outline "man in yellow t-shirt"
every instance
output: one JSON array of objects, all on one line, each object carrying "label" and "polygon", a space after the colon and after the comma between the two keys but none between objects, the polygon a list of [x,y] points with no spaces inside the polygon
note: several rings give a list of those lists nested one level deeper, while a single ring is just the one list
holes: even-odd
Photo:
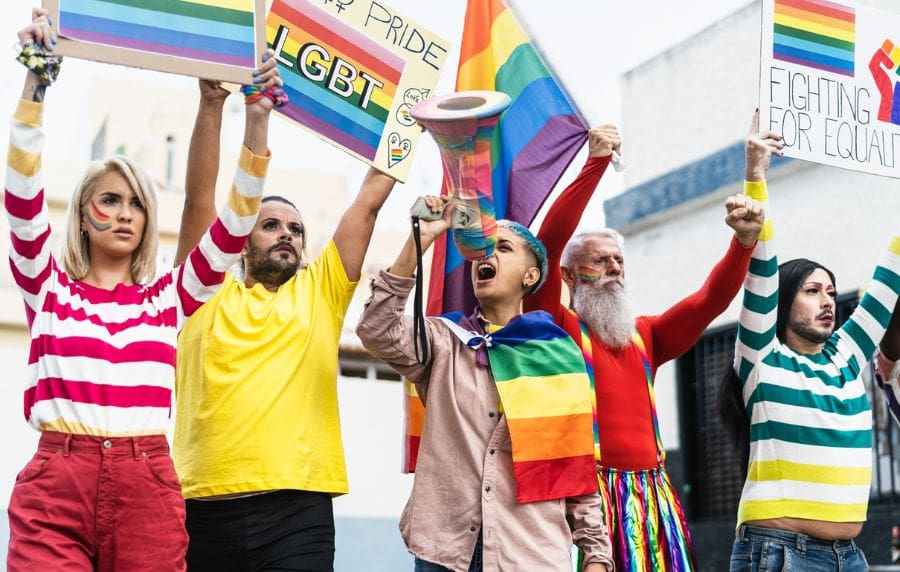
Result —
[{"label": "man in yellow t-shirt", "polygon": [[[297,207],[282,197],[266,196],[242,256],[243,280],[229,274],[216,295],[187,322],[179,338],[176,371],[176,417],[173,455],[186,500],[189,541],[187,560],[189,571],[233,571],[269,568],[288,570],[333,570],[334,528],[331,497],[348,492],[337,399],[338,349],[343,320],[359,277],[377,213],[393,188],[394,180],[371,169],[356,200],[345,212],[333,236],[321,254],[307,265],[304,261],[306,229]],[[215,84],[201,81],[201,101],[190,149],[185,204],[176,262],[180,262],[215,216],[215,183],[218,170],[218,143],[225,92]]]}]

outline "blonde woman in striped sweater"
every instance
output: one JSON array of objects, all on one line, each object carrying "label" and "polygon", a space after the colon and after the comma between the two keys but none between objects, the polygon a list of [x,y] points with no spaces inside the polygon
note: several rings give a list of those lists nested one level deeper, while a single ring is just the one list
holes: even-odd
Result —
[{"label": "blonde woman in striped sweater", "polygon": [[[888,250],[876,268],[869,289],[847,322],[835,331],[835,276],[820,264],[801,258],[778,265],[770,219],[764,226],[751,259],[740,318],[733,374],[739,385],[749,423],[747,476],[738,509],[738,528],[731,559],[731,572],[766,570],[838,570],[850,572],[867,570],[866,558],[853,541],[865,522],[872,474],[872,416],[861,374],[887,329],[900,289],[900,235],[894,235]],[[780,149],[772,132],[757,133],[758,118],[747,144],[748,159],[745,192],[758,201],[767,202],[768,196],[764,177],[771,153]]]},{"label": "blonde woman in striped sweater", "polygon": [[[174,377],[176,336],[183,322],[215,292],[224,278],[224,270],[236,261],[256,218],[268,163],[267,126],[272,103],[266,97],[248,107],[244,146],[229,200],[197,248],[174,270],[154,279],[157,245],[155,192],[151,177],[130,159],[118,156],[90,165],[72,199],[62,265],[51,256],[49,215],[41,179],[41,155],[44,139],[41,123],[46,85],[30,66],[22,96],[12,121],[4,203],[11,231],[10,261],[13,275],[23,297],[31,340],[24,408],[25,418],[41,435],[37,453],[17,477],[9,507],[8,570],[183,570],[187,540],[184,503],[166,441]],[[47,12],[35,8],[32,23],[18,34],[21,43],[51,50],[56,38]],[[256,74],[265,89],[281,84],[271,55]]]}]

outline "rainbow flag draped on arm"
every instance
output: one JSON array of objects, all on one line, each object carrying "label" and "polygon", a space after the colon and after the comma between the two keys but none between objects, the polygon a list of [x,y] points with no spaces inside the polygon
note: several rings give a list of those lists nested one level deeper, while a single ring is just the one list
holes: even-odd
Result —
[{"label": "rainbow flag draped on arm", "polygon": [[[491,141],[493,201],[497,219],[508,218],[528,227],[570,163],[587,138],[588,125],[541,55],[505,0],[469,0],[466,12],[456,90],[494,90],[506,93],[512,100],[510,107],[503,113]],[[434,246],[427,310],[428,316],[458,311],[468,314],[475,306],[469,274],[469,266],[445,234]]]}]

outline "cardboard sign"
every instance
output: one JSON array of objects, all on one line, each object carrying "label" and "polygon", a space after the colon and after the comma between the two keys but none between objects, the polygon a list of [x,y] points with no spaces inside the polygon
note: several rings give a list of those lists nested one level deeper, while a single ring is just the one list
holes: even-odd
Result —
[{"label": "cardboard sign", "polygon": [[881,175],[900,177],[900,13],[890,13],[863,6],[852,0],[837,2],[822,0],[763,0],[762,58],[760,88],[761,127],[784,135],[786,156]]},{"label": "cardboard sign", "polygon": [[421,130],[409,113],[410,107],[432,94],[450,47],[448,43],[377,0],[274,0],[266,24],[266,39],[274,50],[290,103],[276,111],[326,140],[400,181],[405,180]]},{"label": "cardboard sign", "polygon": [[43,7],[51,13],[59,38],[55,50],[58,54],[109,63],[244,84],[252,82],[252,70],[257,67],[257,58],[265,48],[265,33],[264,26],[265,0],[43,0]]}]

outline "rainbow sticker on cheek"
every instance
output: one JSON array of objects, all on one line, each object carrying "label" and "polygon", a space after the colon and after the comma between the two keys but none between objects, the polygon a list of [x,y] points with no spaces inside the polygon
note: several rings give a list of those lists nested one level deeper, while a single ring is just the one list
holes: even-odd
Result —
[{"label": "rainbow sticker on cheek", "polygon": [[111,217],[102,212],[93,202],[90,202],[85,216],[90,224],[98,231],[104,231],[109,230],[112,226]]},{"label": "rainbow sticker on cheek", "polygon": [[602,272],[599,270],[589,266],[579,266],[578,277],[581,281],[591,283],[595,282],[602,278]]}]

